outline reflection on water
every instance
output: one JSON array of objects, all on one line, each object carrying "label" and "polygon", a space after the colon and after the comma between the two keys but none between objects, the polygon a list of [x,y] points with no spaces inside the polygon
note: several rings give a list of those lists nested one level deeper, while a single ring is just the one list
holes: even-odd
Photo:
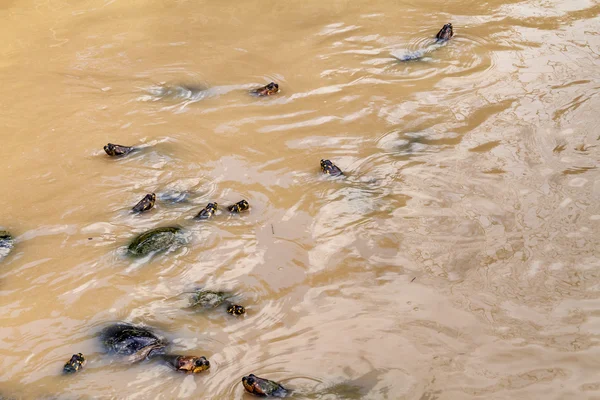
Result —
[{"label": "reflection on water", "polygon": [[[23,398],[187,398],[246,399],[240,378],[251,373],[277,381],[305,399],[592,399],[600,396],[597,362],[600,241],[598,102],[599,6],[592,1],[495,0],[491,2],[334,2],[218,4],[102,1],[68,2],[19,0],[2,3],[0,58],[2,158],[0,229],[13,233],[14,247],[0,262],[0,396]],[[212,369],[196,376],[179,375],[161,363],[124,364],[104,353],[97,336],[102,327],[117,320],[150,326],[166,339],[174,353],[207,355]],[[136,234],[161,226],[181,226],[185,240],[167,252],[138,260],[124,253]],[[191,310],[186,293],[201,287],[231,292],[247,309],[245,316]],[[82,372],[62,377],[63,363],[80,351],[88,361]],[[108,142],[137,147],[138,151],[121,158],[109,158],[102,149]],[[143,214],[131,214],[131,207],[148,192],[158,195],[153,209]],[[455,36],[444,45],[429,48],[438,29],[452,21]],[[344,178],[322,176],[319,160],[328,158],[344,171]],[[280,83],[280,94],[262,98],[247,93],[272,81]],[[209,202],[219,202],[219,211],[207,221],[192,219]],[[225,207],[245,198],[250,212],[230,214]],[[400,63],[393,55],[426,51],[421,60]]]}]

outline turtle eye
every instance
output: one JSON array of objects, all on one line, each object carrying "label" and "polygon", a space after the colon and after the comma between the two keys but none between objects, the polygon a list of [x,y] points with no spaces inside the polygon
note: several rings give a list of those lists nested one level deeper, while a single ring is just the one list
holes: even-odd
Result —
[{"label": "turtle eye", "polygon": [[255,379],[252,377],[248,377],[246,381],[249,385],[253,385],[255,383]]}]

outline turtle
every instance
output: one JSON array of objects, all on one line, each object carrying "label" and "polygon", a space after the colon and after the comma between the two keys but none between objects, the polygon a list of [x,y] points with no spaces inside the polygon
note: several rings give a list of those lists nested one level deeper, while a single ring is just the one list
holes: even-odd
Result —
[{"label": "turtle", "polygon": [[244,388],[247,392],[260,397],[276,397],[283,398],[288,396],[292,397],[316,399],[329,398],[339,398],[348,400],[353,399],[360,399],[364,398],[365,387],[362,382],[366,376],[364,376],[354,381],[338,383],[319,390],[306,393],[301,393],[295,390],[291,390],[283,386],[278,382],[259,377],[253,374],[242,377],[242,383]]},{"label": "turtle", "polygon": [[243,306],[231,303],[228,299],[233,296],[230,293],[218,291],[214,291],[203,289],[198,289],[193,294],[190,307],[194,308],[213,309],[222,306],[225,308],[227,313],[233,315],[237,316],[245,314],[245,309]]},{"label": "turtle", "polygon": [[238,213],[249,210],[249,204],[246,200],[242,200],[232,205],[227,207],[228,210],[232,213]]},{"label": "turtle", "polygon": [[12,236],[8,231],[0,230],[0,260],[1,260],[9,254],[12,249],[14,245],[14,240]]},{"label": "turtle", "polygon": [[78,353],[73,355],[69,361],[64,365],[63,369],[63,373],[66,374],[71,374],[81,370],[86,363],[86,359],[82,353]]},{"label": "turtle", "polygon": [[252,394],[263,397],[278,397],[282,398],[287,397],[290,393],[290,391],[277,382],[270,380],[258,377],[253,374],[249,374],[248,376],[242,376],[242,383],[246,391]]},{"label": "turtle", "polygon": [[165,353],[167,343],[156,335],[148,328],[123,322],[118,322],[107,327],[100,333],[100,338],[103,346],[109,354],[115,354],[124,357],[129,362],[133,363],[141,361],[145,359],[159,359],[178,371],[189,373],[198,373],[206,370],[210,368],[210,362],[205,356],[190,356],[170,354]]},{"label": "turtle", "polygon": [[343,174],[342,170],[339,168],[329,160],[323,158],[320,162],[321,170],[324,174],[334,176],[342,176]]},{"label": "turtle", "polygon": [[211,218],[216,212],[217,211],[218,203],[216,202],[210,202],[212,203],[208,203],[206,207],[201,210],[194,218],[197,219],[203,219],[203,220]]},{"label": "turtle", "polygon": [[125,146],[116,144],[108,143],[108,144],[104,146],[104,149],[107,154],[112,157],[121,156],[127,155],[135,150],[135,147]]},{"label": "turtle", "polygon": [[141,213],[145,211],[149,210],[153,207],[155,203],[156,197],[155,193],[150,193],[145,195],[143,199],[138,202],[132,209],[133,212],[137,213]]},{"label": "turtle", "polygon": [[139,235],[132,241],[128,247],[128,253],[134,256],[145,256],[153,252],[157,252],[166,250],[177,242],[177,234],[181,231],[180,227],[161,227],[152,229]]},{"label": "turtle", "polygon": [[449,40],[454,36],[452,23],[446,23],[435,36],[435,41],[427,46],[426,48],[412,52],[409,52],[398,56],[391,54],[396,58],[401,61],[412,61],[421,59],[427,54],[441,47]]},{"label": "turtle", "polygon": [[273,95],[278,93],[279,91],[279,86],[278,84],[274,82],[270,82],[270,83],[266,85],[256,89],[251,90],[249,93],[252,95],[260,97],[264,97]]}]

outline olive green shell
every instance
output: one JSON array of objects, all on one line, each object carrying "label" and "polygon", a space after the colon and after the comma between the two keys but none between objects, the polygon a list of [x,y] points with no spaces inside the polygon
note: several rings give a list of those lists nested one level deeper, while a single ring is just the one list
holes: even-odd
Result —
[{"label": "olive green shell", "polygon": [[202,289],[195,292],[191,300],[191,307],[211,308],[215,308],[219,306],[224,303],[227,298],[231,296],[224,292],[218,292],[207,290],[202,290]]},{"label": "olive green shell", "polygon": [[135,256],[145,256],[153,252],[163,251],[166,250],[176,242],[177,234],[180,230],[180,228],[174,227],[162,227],[150,230],[143,233],[134,239],[128,247],[128,252]]},{"label": "olive green shell", "polygon": [[7,256],[13,248],[14,242],[12,235],[9,232],[0,230],[0,260]]}]

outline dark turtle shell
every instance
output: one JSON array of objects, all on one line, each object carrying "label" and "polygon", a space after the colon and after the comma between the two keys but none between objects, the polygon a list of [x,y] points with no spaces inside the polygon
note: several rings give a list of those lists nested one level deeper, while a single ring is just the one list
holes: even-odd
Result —
[{"label": "dark turtle shell", "polygon": [[14,240],[12,236],[9,232],[0,230],[0,260],[7,256],[10,252],[12,249],[14,245]]},{"label": "dark turtle shell", "polygon": [[145,256],[153,252],[163,251],[166,250],[176,242],[177,234],[181,229],[177,227],[160,227],[162,228],[157,228],[144,232],[135,238],[128,247],[128,252],[135,256]]},{"label": "dark turtle shell", "polygon": [[256,376],[252,374],[242,377],[242,383],[247,392],[258,396],[265,397],[278,397],[282,398],[287,396],[290,392],[277,382],[262,378]]},{"label": "dark turtle shell", "polygon": [[116,323],[105,328],[101,333],[101,340],[104,347],[108,353],[123,356],[129,356],[132,362],[140,361],[148,357],[151,352],[160,352],[167,344],[156,336],[153,332],[146,328],[126,323]]}]

